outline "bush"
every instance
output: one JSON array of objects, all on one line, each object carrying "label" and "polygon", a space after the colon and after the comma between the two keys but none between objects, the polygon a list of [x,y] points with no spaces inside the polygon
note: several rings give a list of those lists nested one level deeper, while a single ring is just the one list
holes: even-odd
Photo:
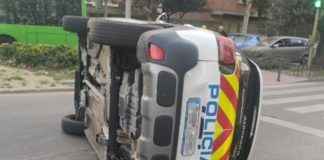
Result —
[{"label": "bush", "polygon": [[277,69],[280,65],[282,68],[286,68],[286,66],[290,64],[290,60],[287,59],[282,57],[276,56],[275,56],[272,54],[263,54],[256,51],[250,51],[244,50],[240,53],[243,55],[249,58],[255,62],[261,69]]},{"label": "bush", "polygon": [[77,53],[76,48],[69,47],[64,45],[55,46],[42,44],[38,44],[34,45],[18,43],[11,44],[4,44],[0,45],[0,61],[3,63],[14,66],[45,68],[59,69],[66,68],[72,68],[76,65],[77,57]]}]

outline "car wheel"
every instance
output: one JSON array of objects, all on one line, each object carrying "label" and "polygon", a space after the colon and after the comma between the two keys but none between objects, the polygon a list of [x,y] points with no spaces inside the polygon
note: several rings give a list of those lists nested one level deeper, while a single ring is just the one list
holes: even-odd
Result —
[{"label": "car wheel", "polygon": [[89,39],[96,43],[101,44],[103,44],[113,46],[127,47],[131,47],[133,48],[137,46],[137,42],[140,36],[145,32],[151,30],[163,28],[163,27],[155,25],[151,25],[143,21],[134,20],[130,19],[116,18],[100,18],[96,19],[92,19],[90,20],[88,25],[89,29]]},{"label": "car wheel", "polygon": [[63,29],[67,31],[69,31],[75,33],[87,33],[88,29],[87,30],[87,25],[89,18],[77,16],[64,16],[62,20]]},{"label": "car wheel", "polygon": [[15,39],[9,36],[0,36],[0,44],[5,43],[9,43],[10,44],[14,42],[15,40]]},{"label": "car wheel", "polygon": [[80,136],[84,136],[84,133],[85,125],[84,121],[77,120],[75,114],[69,114],[71,115],[64,116],[61,121],[61,126],[63,131],[68,134]]}]

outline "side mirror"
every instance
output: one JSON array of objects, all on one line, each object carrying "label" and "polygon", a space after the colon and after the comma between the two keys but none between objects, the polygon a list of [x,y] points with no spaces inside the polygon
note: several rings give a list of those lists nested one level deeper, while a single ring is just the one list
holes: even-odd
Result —
[{"label": "side mirror", "polygon": [[161,13],[156,19],[155,21],[158,22],[163,22],[168,23],[169,22],[169,18],[167,14],[168,13]]},{"label": "side mirror", "polygon": [[280,47],[280,44],[275,44],[270,47],[272,48],[276,48]]}]

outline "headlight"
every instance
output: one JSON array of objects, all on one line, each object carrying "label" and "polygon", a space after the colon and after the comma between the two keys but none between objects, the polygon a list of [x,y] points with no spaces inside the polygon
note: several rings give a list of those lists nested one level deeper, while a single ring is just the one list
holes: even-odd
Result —
[{"label": "headlight", "polygon": [[196,141],[198,134],[199,113],[200,109],[200,99],[198,98],[190,98],[187,102],[185,118],[184,129],[183,135],[182,150],[182,155],[185,156],[189,156],[194,154],[196,147]]}]

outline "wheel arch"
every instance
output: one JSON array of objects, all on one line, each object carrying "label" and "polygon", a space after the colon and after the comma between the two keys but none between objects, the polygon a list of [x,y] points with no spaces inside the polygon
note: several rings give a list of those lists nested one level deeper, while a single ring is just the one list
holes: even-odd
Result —
[{"label": "wheel arch", "polygon": [[15,41],[17,41],[17,37],[16,39],[13,35],[6,34],[4,33],[0,33],[0,37],[8,37],[14,40]]}]

